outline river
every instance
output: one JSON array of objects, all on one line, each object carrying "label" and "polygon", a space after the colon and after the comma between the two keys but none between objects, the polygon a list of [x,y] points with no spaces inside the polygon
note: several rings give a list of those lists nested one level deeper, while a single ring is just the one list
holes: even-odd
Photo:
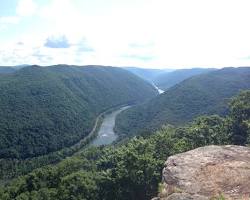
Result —
[{"label": "river", "polygon": [[158,92],[160,94],[164,93],[164,90],[163,90],[158,87],[153,83],[152,84]]},{"label": "river", "polygon": [[[115,121],[118,114],[125,110],[129,108],[131,106],[124,106],[108,114],[104,115],[104,118],[99,130],[97,136],[91,143],[92,146],[97,146],[106,145],[110,144],[116,140],[118,136],[115,133],[113,129],[114,129],[115,125]],[[159,94],[163,93],[164,91],[160,89],[154,84],[152,84],[157,90]]]},{"label": "river", "polygon": [[98,132],[98,136],[92,141],[91,145],[95,146],[106,145],[110,144],[116,140],[118,136],[115,133],[113,129],[114,129],[115,125],[115,120],[118,114],[125,110],[129,108],[131,106],[124,106],[110,113],[105,115],[102,123]]}]

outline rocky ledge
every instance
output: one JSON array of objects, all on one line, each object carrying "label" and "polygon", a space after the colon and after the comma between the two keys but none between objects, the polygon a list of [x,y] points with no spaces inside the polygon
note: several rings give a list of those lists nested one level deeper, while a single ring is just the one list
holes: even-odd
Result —
[{"label": "rocky ledge", "polygon": [[250,199],[250,148],[241,146],[228,145],[224,146],[214,146],[212,145],[198,148],[190,151],[169,157],[164,166],[163,173],[162,190],[158,197],[153,199],[170,200],[206,200],[221,196],[222,195],[225,199]]}]

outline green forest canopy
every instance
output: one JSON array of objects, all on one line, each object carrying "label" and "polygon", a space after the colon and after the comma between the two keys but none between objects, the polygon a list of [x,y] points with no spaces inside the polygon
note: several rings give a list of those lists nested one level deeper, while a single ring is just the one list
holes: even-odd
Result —
[{"label": "green forest canopy", "polygon": [[120,105],[144,101],[154,96],[158,93],[150,84],[126,70],[119,68],[99,66],[86,66],[82,67],[60,65],[48,67],[29,66],[10,74],[0,74],[0,81],[0,158],[26,158],[46,154],[71,145],[77,142],[88,134],[92,128],[97,115],[109,108]]},{"label": "green forest canopy", "polygon": [[18,178],[4,187],[0,188],[0,199],[5,200],[20,200],[27,199],[31,200],[48,199],[69,200],[67,199],[82,200],[107,200],[111,199],[118,200],[139,200],[150,199],[158,193],[158,185],[161,180],[161,172],[164,163],[168,156],[202,146],[213,144],[217,145],[228,144],[239,144],[244,145],[250,141],[250,91],[245,91],[231,101],[229,115],[223,118],[216,115],[199,117],[184,127],[174,128],[170,126],[166,126],[154,134],[144,135],[144,137],[136,137],[115,147],[111,146],[87,149],[79,155],[68,158],[54,166],[47,166],[33,171],[33,172]]},{"label": "green forest canopy", "polygon": [[122,133],[124,137],[142,132],[156,130],[166,123],[174,125],[180,125],[189,122],[196,117],[205,114],[214,114],[225,115],[227,111],[227,103],[230,98],[235,95],[241,90],[250,89],[250,67],[242,67],[240,68],[226,68],[195,76],[185,80],[169,89],[164,93],[154,98],[143,104],[131,108],[118,115],[115,128],[118,133]]}]

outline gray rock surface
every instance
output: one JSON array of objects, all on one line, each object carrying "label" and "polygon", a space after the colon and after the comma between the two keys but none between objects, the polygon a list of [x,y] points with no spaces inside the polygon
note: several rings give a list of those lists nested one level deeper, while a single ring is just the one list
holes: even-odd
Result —
[{"label": "gray rock surface", "polygon": [[165,163],[163,171],[163,189],[159,196],[161,200],[185,200],[183,199],[192,200],[203,200],[210,199],[213,197],[218,197],[221,193],[227,199],[250,199],[250,148],[241,146],[228,145],[224,146],[216,146],[212,145],[198,148],[190,151],[169,157]]}]

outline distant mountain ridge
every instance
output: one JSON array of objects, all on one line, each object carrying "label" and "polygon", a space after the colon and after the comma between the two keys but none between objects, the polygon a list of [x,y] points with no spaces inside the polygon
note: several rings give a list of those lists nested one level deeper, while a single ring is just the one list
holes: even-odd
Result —
[{"label": "distant mountain ridge", "polygon": [[183,69],[173,70],[175,71],[160,74],[154,78],[153,82],[156,85],[161,89],[165,91],[166,90],[171,87],[179,83],[184,80],[193,76],[209,72],[216,70],[215,68],[194,68],[190,69]]},{"label": "distant mountain ridge", "polygon": [[19,157],[23,158],[46,154],[64,147],[72,145],[89,133],[93,125],[97,115],[107,109],[118,105],[144,101],[158,94],[152,85],[131,73],[121,68],[97,66],[85,66],[81,67],[71,66],[59,65],[50,67],[28,66],[10,74],[2,74],[0,77],[0,146],[0,158],[9,158]]},{"label": "distant mountain ridge", "polygon": [[230,98],[235,95],[241,90],[250,89],[250,67],[242,67],[240,68],[225,68],[207,73],[191,77],[170,88],[164,93],[141,105],[136,106],[125,111],[118,115],[115,129],[120,133],[129,134],[142,133],[142,132],[155,130],[166,124],[178,125],[187,123],[197,116],[208,114],[217,114],[224,115],[227,111],[227,104]]},{"label": "distant mountain ridge", "polygon": [[12,67],[6,66],[0,66],[0,74],[6,74],[11,73],[16,71],[16,69]]},{"label": "distant mountain ridge", "polygon": [[146,80],[150,82],[153,82],[154,79],[161,74],[167,73],[173,71],[172,69],[151,69],[135,67],[122,67],[125,69]]}]

